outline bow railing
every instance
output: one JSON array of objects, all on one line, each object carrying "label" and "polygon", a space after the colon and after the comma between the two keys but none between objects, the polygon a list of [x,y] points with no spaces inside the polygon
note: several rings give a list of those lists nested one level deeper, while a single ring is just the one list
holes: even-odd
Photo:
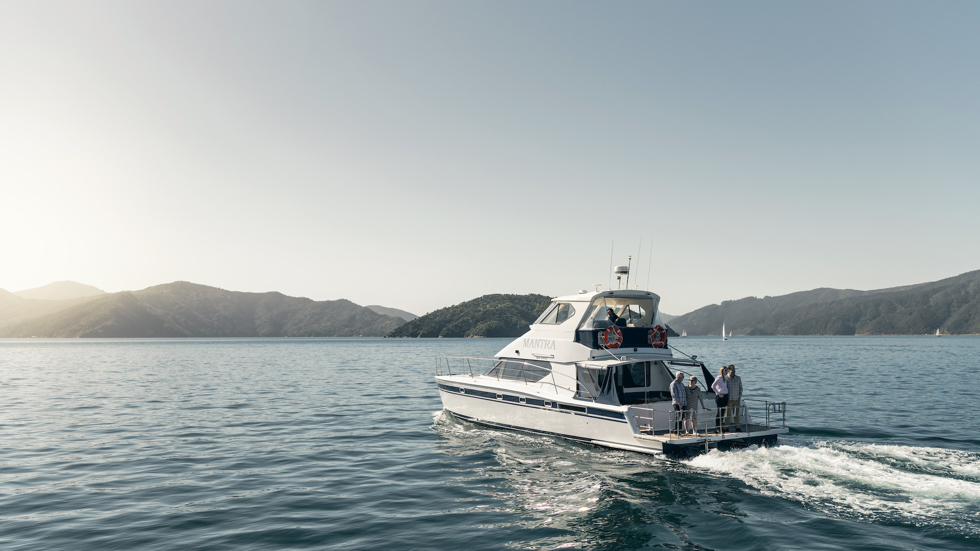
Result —
[{"label": "bow railing", "polygon": [[[556,395],[559,388],[578,396],[582,390],[587,394],[589,399],[595,402],[597,397],[590,389],[583,385],[574,377],[555,371],[549,367],[533,364],[526,360],[460,356],[450,356],[437,358],[436,376],[443,376],[464,375],[472,377],[479,375],[486,376],[503,362],[519,365],[521,369],[512,377],[502,378],[503,369],[498,370],[496,379],[523,383],[529,386],[533,385],[550,386],[554,388]],[[533,371],[546,370],[548,374],[531,381],[527,379],[532,367]]]}]

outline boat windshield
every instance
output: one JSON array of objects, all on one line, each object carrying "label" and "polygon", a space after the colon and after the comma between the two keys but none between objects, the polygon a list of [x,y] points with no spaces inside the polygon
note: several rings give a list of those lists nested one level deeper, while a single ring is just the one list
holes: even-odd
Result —
[{"label": "boat windshield", "polygon": [[652,327],[654,317],[654,303],[652,298],[607,297],[602,296],[594,299],[585,314],[580,329],[588,330],[597,329],[603,329],[611,325],[610,319],[608,315],[608,309],[612,309],[614,314],[624,322],[626,327]]}]

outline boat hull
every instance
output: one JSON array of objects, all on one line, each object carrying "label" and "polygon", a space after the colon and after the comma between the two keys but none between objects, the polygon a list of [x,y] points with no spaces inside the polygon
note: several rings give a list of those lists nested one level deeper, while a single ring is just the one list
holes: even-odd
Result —
[{"label": "boat hull", "polygon": [[[444,409],[457,418],[483,425],[563,438],[584,443],[648,453],[661,453],[663,444],[655,441],[641,442],[635,439],[635,421],[624,412],[612,409],[583,406],[556,399],[549,399],[530,394],[522,395],[509,390],[505,391],[471,385],[461,385],[457,382],[440,382],[439,389]],[[519,402],[522,397],[526,403]]]},{"label": "boat hull", "polygon": [[637,429],[637,420],[629,408],[612,406],[602,407],[590,403],[518,392],[512,389],[499,389],[462,382],[454,377],[439,377],[438,387],[445,411],[459,419],[490,427],[561,438],[592,445],[651,454],[689,455],[713,448],[726,449],[751,445],[774,445],[778,435],[788,431],[784,428],[751,427],[747,432],[702,435],[697,437],[655,434]]}]

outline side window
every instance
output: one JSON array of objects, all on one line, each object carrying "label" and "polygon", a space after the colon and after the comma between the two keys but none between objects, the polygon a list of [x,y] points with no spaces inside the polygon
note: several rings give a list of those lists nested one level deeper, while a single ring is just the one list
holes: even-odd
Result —
[{"label": "side window", "polygon": [[556,316],[557,316],[558,304],[552,304],[535,322],[535,324],[553,324]]},{"label": "side window", "polygon": [[570,318],[574,315],[575,311],[571,304],[561,304],[558,310],[558,313],[556,319],[556,323],[560,324]]},{"label": "side window", "polygon": [[558,324],[562,323],[574,315],[575,311],[571,304],[564,303],[560,304],[556,304],[543,315],[537,322],[540,324]]}]

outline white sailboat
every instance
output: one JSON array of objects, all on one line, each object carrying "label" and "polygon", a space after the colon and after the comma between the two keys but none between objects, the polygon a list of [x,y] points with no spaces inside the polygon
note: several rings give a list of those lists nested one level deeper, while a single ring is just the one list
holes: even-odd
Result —
[{"label": "white sailboat", "polygon": [[681,333],[680,337],[687,337],[687,335],[686,330],[682,330],[682,335]]},{"label": "white sailboat", "polygon": [[937,328],[935,335],[935,336],[940,337],[943,335],[940,333],[940,329]]},{"label": "white sailboat", "polygon": [[728,336],[725,331],[725,325],[723,322],[722,333],[723,341],[726,341],[728,338]]}]

